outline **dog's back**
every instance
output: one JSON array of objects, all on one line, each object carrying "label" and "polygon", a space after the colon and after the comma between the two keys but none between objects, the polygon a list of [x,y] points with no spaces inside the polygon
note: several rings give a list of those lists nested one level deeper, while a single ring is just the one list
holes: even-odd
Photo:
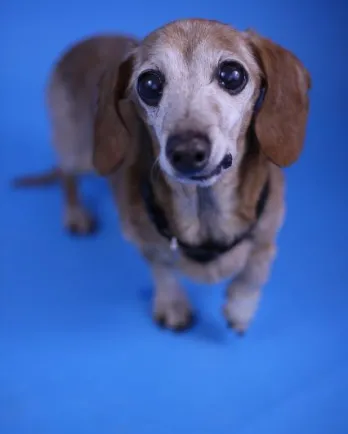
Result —
[{"label": "dog's back", "polygon": [[94,231],[96,221],[83,204],[80,198],[77,175],[94,171],[92,166],[94,133],[94,118],[97,104],[98,92],[98,84],[102,75],[106,71],[111,69],[117,71],[125,55],[135,44],[136,40],[131,37],[116,35],[101,35],[89,38],[76,43],[63,53],[54,66],[48,81],[47,90],[47,107],[51,125],[52,143],[55,148],[57,156],[57,166],[51,170],[38,174],[25,175],[14,179],[13,184],[17,187],[25,187],[45,185],[60,181],[63,191],[65,209],[63,219],[65,228],[75,234],[85,235]]},{"label": "dog's back", "polygon": [[101,74],[112,65],[116,66],[135,42],[131,37],[116,35],[101,35],[82,40],[71,47],[62,55],[54,66],[48,82],[47,93],[47,102],[52,134],[52,141],[57,153],[59,168],[65,172],[74,174],[92,171],[93,121],[97,95],[97,87]]}]

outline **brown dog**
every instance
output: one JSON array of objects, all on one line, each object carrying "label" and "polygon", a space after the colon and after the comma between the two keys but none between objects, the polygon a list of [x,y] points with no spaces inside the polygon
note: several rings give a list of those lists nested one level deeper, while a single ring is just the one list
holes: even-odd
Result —
[{"label": "brown dog", "polygon": [[[117,203],[125,236],[137,245],[152,269],[155,287],[154,317],[172,330],[188,327],[193,317],[190,304],[178,284],[176,273],[182,272],[197,280],[212,282],[230,278],[224,312],[227,322],[239,332],[245,332],[257,308],[262,287],[266,283],[275,254],[276,235],[283,221],[284,209],[283,178],[281,168],[296,162],[303,147],[309,105],[307,93],[310,87],[309,73],[294,55],[280,46],[249,31],[239,32],[229,26],[213,21],[194,19],[173,22],[155,31],[139,42],[132,38],[116,36],[95,37],[77,44],[62,57],[54,69],[48,88],[48,100],[53,128],[53,139],[59,158],[59,169],[46,177],[47,181],[61,177],[66,195],[65,224],[72,230],[83,234],[92,228],[92,220],[81,204],[77,194],[76,175],[95,169],[101,175],[108,175]],[[22,179],[19,183],[35,183],[46,179]]]}]

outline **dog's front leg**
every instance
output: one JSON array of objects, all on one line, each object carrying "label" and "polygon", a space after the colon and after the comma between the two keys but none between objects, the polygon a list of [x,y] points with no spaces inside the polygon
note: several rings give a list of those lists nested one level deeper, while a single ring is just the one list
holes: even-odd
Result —
[{"label": "dog's front leg", "polygon": [[245,266],[230,284],[227,291],[227,300],[224,309],[224,314],[227,321],[230,326],[235,329],[237,333],[242,334],[246,331],[255,314],[260,300],[262,287],[267,281],[275,253],[275,248],[274,244],[256,244],[252,250]]},{"label": "dog's front leg", "polygon": [[175,270],[170,266],[156,263],[151,263],[155,287],[155,291],[153,309],[154,319],[161,325],[176,331],[185,330],[191,326],[193,318],[192,311],[189,300],[180,286],[175,274]]}]

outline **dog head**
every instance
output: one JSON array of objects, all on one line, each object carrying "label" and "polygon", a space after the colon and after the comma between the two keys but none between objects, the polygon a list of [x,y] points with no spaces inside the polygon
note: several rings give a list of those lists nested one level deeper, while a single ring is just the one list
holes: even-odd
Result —
[{"label": "dog head", "polygon": [[154,153],[163,172],[177,181],[211,186],[226,170],[237,167],[243,156],[246,142],[245,137],[252,122],[260,149],[270,161],[282,167],[288,166],[297,160],[303,147],[308,111],[308,90],[310,86],[310,77],[303,65],[292,53],[276,44],[249,31],[239,32],[227,25],[207,20],[183,20],[171,23],[151,33],[136,47],[118,67],[107,72],[101,81],[99,101],[96,114],[94,163],[98,172],[106,174],[119,165],[123,158],[136,125],[140,121],[145,125],[152,139]]}]

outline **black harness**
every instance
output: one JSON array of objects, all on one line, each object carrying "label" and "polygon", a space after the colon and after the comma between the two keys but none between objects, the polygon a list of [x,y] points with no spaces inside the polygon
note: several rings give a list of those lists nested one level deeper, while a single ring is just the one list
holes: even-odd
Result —
[{"label": "black harness", "polygon": [[[186,257],[194,261],[204,264],[214,260],[220,256],[230,251],[243,242],[252,239],[255,228],[264,211],[269,196],[270,188],[270,182],[268,177],[263,187],[256,205],[256,217],[253,223],[243,232],[236,237],[231,242],[227,243],[209,240],[197,245],[188,244],[176,238],[170,229],[165,212],[160,206],[156,200],[152,184],[149,176],[145,176],[141,185],[141,193],[148,215],[158,232],[160,234],[169,241],[172,249],[175,250],[179,248]],[[260,95],[255,105],[254,114],[258,111],[262,103],[265,93],[265,87],[261,87]],[[250,132],[253,136],[253,122],[251,122]]]}]

